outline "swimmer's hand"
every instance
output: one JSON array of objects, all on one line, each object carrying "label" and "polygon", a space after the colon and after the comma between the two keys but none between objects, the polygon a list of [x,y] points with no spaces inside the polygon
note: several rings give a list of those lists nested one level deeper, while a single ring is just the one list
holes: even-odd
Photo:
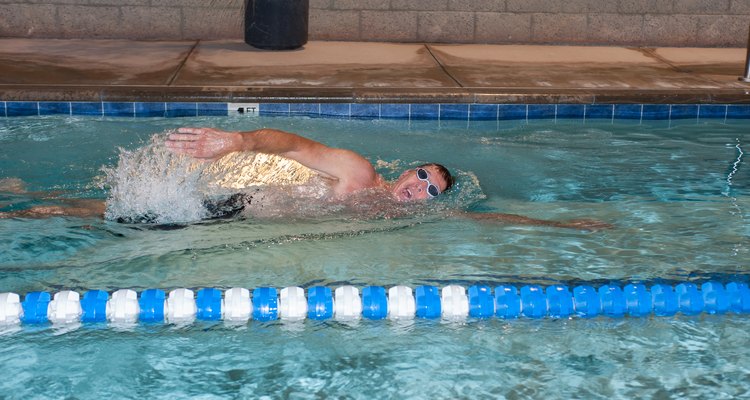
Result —
[{"label": "swimmer's hand", "polygon": [[605,222],[593,219],[578,219],[566,221],[556,221],[536,219],[514,214],[493,213],[460,212],[453,214],[455,216],[464,217],[479,221],[501,223],[513,225],[523,225],[546,226],[591,231],[595,231],[607,229],[611,229],[615,226]]},{"label": "swimmer's hand", "polygon": [[242,149],[242,135],[236,132],[228,132],[210,128],[196,128],[184,127],[178,129],[177,133],[171,133],[166,140],[165,145],[169,150],[177,154],[184,154],[198,159],[207,160],[215,160],[225,155]]}]

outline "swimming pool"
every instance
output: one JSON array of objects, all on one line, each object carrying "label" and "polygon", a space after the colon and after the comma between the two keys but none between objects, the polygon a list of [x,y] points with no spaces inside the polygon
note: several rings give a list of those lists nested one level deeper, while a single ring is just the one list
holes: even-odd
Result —
[{"label": "swimming pool", "polygon": [[[740,157],[748,138],[748,122],[729,119],[663,121],[643,119],[479,121],[417,120],[337,120],[291,117],[94,118],[70,116],[0,119],[0,176],[21,178],[31,191],[61,190],[69,197],[104,197],[101,166],[117,163],[118,148],[135,149],[148,143],[152,134],[185,125],[203,125],[242,130],[270,126],[300,133],[328,144],[360,151],[391,179],[400,168],[435,160],[458,172],[459,187],[440,202],[440,207],[513,213],[548,219],[596,218],[616,224],[614,229],[594,233],[545,227],[497,225],[446,217],[440,213],[418,212],[409,217],[365,219],[346,214],[273,221],[246,220],[196,225],[169,231],[89,219],[0,220],[0,292],[117,289],[288,286],[393,285],[550,284],[663,283],[748,280],[748,173]],[[103,393],[115,397],[375,397],[565,398],[584,397],[740,397],[748,394],[750,349],[746,315],[680,315],[665,318],[506,320],[495,319],[445,323],[439,320],[277,323],[252,322],[239,326],[200,322],[184,326],[153,324],[118,329],[96,324],[77,327],[30,326],[0,335],[0,370],[15,378],[0,382],[0,392],[11,397],[94,397]],[[39,203],[25,194],[0,193],[0,211]]]}]

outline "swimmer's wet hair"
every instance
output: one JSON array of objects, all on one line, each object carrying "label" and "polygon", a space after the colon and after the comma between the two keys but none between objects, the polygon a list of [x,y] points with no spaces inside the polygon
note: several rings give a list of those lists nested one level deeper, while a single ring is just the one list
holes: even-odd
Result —
[{"label": "swimmer's wet hair", "polygon": [[455,181],[454,177],[453,177],[448,169],[444,166],[440,164],[436,163],[428,163],[417,166],[417,168],[424,168],[430,166],[434,166],[440,175],[442,176],[446,183],[446,188],[440,193],[443,193],[447,191],[454,185]]}]

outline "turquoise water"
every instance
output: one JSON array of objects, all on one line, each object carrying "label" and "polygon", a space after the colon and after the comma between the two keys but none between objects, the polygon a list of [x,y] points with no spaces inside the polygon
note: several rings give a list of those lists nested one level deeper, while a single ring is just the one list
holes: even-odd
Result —
[{"label": "turquoise water", "polygon": [[[372,220],[334,213],[314,218],[265,221],[251,219],[189,225],[183,229],[166,231],[93,219],[55,218],[44,220],[0,219],[0,292],[118,289],[285,286],[394,285],[499,284],[608,283],[748,280],[750,174],[743,159],[750,136],[747,122],[598,122],[464,123],[261,118],[108,119],[51,117],[0,119],[0,177],[21,178],[29,191],[60,191],[63,197],[104,198],[102,166],[115,166],[120,148],[135,149],[148,143],[152,135],[184,125],[214,126],[237,130],[271,126],[300,133],[331,145],[354,149],[376,163],[387,177],[395,178],[400,170],[429,160],[443,163],[460,175],[458,189],[438,202],[437,212],[424,209],[408,217]],[[239,327],[202,323],[185,326],[145,325],[127,329],[93,325],[78,327],[28,326],[0,334],[0,373],[13,378],[0,381],[0,397],[96,397],[321,398],[428,398],[601,398],[735,398],[749,395],[750,335],[746,316],[678,316],[666,318],[536,320],[396,323],[388,321],[276,323],[252,323]],[[614,229],[596,232],[478,222],[445,216],[451,207],[481,212],[506,212],[553,220],[592,218],[615,224]],[[0,212],[57,201],[7,191],[0,194]]]}]

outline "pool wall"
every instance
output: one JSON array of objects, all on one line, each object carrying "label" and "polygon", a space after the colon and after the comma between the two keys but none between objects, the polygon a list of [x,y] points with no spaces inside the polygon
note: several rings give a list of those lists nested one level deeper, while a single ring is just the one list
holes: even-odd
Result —
[{"label": "pool wall", "polygon": [[750,119],[750,104],[485,104],[401,103],[258,103],[188,102],[61,102],[29,101],[0,101],[0,117],[59,115],[118,117],[177,117],[224,116],[237,114],[271,116],[296,116],[353,119],[383,119],[492,121],[542,119],[618,119],[641,120],[715,119]]},{"label": "pool wall", "polygon": [[[743,0],[694,1],[614,0],[601,1],[579,0],[476,0],[470,2],[450,0],[311,0],[309,23],[310,39],[322,40],[458,43],[546,43],[662,46],[744,46],[750,13],[750,3]],[[169,0],[156,2],[143,0],[53,0],[29,2],[13,0],[3,0],[1,14],[4,21],[0,26],[0,37],[54,38],[193,39],[242,39],[245,0],[198,1],[192,0]]]}]

